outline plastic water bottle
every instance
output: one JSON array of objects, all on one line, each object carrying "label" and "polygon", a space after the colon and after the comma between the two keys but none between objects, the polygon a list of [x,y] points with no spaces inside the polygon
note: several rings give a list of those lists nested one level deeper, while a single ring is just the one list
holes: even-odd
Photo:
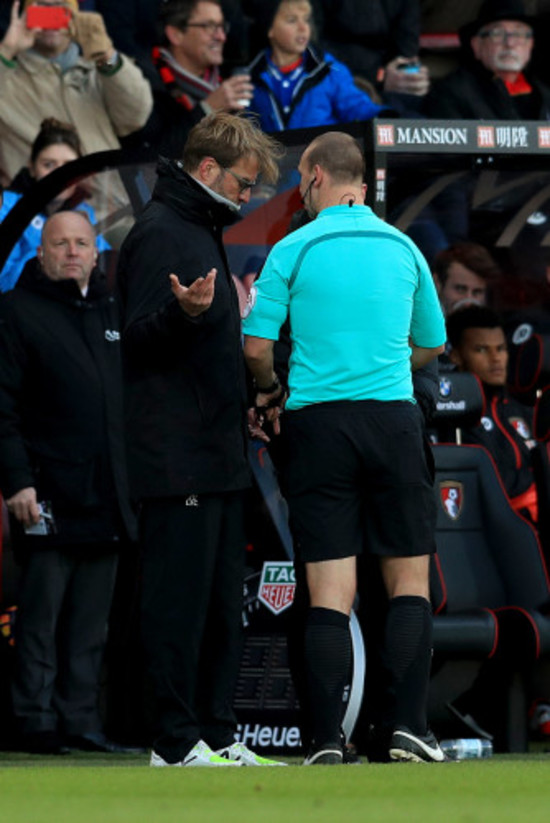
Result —
[{"label": "plastic water bottle", "polygon": [[450,739],[440,741],[440,747],[450,760],[459,760],[483,758],[491,757],[493,753],[493,745],[491,740],[479,738],[465,738],[461,739]]}]

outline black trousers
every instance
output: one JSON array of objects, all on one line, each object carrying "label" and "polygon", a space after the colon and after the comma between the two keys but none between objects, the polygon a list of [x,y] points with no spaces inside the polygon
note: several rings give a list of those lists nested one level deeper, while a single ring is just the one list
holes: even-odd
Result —
[{"label": "black trousers", "polygon": [[143,501],[140,519],[140,537],[143,553],[142,630],[146,654],[155,696],[158,727],[154,748],[168,763],[181,760],[199,739],[204,739],[214,750],[233,743],[236,726],[233,704],[234,691],[240,663],[242,632],[242,602],[245,548],[243,494],[236,493],[155,499]]},{"label": "black trousers", "polygon": [[31,551],[24,559],[22,573],[15,636],[16,659],[12,695],[15,718],[20,731],[24,733],[51,731],[75,735],[99,731],[102,727],[98,709],[100,674],[107,633],[107,627],[116,573],[117,555],[112,550],[90,551],[78,546],[69,551],[52,549]]}]

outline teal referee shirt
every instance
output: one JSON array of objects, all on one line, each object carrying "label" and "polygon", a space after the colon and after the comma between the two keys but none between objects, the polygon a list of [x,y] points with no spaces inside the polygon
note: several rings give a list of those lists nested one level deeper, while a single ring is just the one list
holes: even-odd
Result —
[{"label": "teal referee shirt", "polygon": [[428,265],[419,250],[407,236],[375,216],[369,207],[361,205],[340,205],[324,209],[314,221],[291,234],[274,246],[251,293],[243,330],[246,335],[275,340],[288,314],[290,318],[292,349],[290,361],[288,410],[295,410],[311,404],[339,400],[413,401],[409,337],[416,346],[432,348],[442,345],[446,338],[444,319]]}]

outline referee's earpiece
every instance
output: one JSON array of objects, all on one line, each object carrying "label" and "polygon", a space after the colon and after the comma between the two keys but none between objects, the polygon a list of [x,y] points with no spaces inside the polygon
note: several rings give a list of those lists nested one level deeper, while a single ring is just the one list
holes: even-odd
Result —
[{"label": "referee's earpiece", "polygon": [[311,191],[312,186],[316,183],[316,176],[314,176],[310,181],[305,190],[303,195],[301,197],[302,202],[305,207],[306,204],[306,200]]},{"label": "referee's earpiece", "polygon": [[317,178],[315,173],[313,177],[309,182],[304,192],[301,196],[301,200],[304,207],[308,208],[306,205],[306,200],[309,195],[311,199],[311,190],[313,185],[317,182]]}]

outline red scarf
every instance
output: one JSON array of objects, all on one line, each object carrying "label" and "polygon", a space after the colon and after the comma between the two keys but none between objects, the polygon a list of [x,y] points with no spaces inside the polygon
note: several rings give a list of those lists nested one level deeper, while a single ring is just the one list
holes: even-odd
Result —
[{"label": "red scarf", "polygon": [[152,51],[152,60],[167,90],[176,102],[188,110],[191,110],[221,84],[217,67],[212,67],[207,70],[203,78],[195,76],[181,67],[177,67],[169,62],[159,47],[154,47]]},{"label": "red scarf", "polygon": [[505,81],[505,85],[509,94],[513,96],[523,95],[531,93],[533,89],[521,72],[514,81]]}]

